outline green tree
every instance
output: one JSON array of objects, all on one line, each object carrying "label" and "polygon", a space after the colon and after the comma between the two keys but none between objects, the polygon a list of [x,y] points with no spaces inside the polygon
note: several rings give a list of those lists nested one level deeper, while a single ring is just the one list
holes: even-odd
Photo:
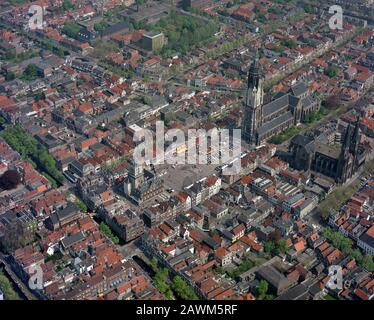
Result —
[{"label": "green tree", "polygon": [[161,19],[155,24],[150,26],[153,31],[165,33],[168,39],[168,44],[162,49],[162,53],[166,56],[169,52],[176,51],[183,55],[190,51],[192,47],[201,44],[206,44],[214,39],[214,34],[218,29],[218,23],[213,20],[207,23],[197,18],[184,16],[173,12],[165,18]]},{"label": "green tree", "polygon": [[361,264],[363,259],[363,257],[361,251],[358,249],[354,249],[356,250],[352,250],[351,254],[352,258],[353,258],[358,262],[356,263]]},{"label": "green tree", "polygon": [[45,96],[43,92],[41,91],[39,91],[34,94],[34,98],[36,101],[45,99]]},{"label": "green tree", "polygon": [[12,284],[11,283],[7,277],[4,274],[2,269],[0,269],[0,289],[4,294],[6,300],[20,300],[20,298],[13,288]]},{"label": "green tree", "polygon": [[11,81],[15,79],[16,77],[16,75],[12,72],[10,71],[6,73],[5,77],[6,81]]},{"label": "green tree", "polygon": [[198,300],[198,297],[191,287],[189,286],[185,280],[184,280],[179,276],[175,276],[173,279],[172,287],[174,291],[181,299],[186,300]]},{"label": "green tree", "polygon": [[86,213],[88,210],[87,206],[82,200],[78,199],[77,198],[75,203],[81,212]]},{"label": "green tree", "polygon": [[113,233],[111,229],[108,225],[103,222],[101,222],[99,226],[100,231],[104,233],[105,235],[111,239],[114,244],[119,244],[119,238],[115,235]]},{"label": "green tree", "polygon": [[150,104],[152,100],[151,97],[147,96],[140,96],[138,99],[138,101],[144,104],[150,105],[148,104]]},{"label": "green tree", "polygon": [[238,281],[239,281],[239,276],[243,273],[249,270],[256,265],[255,264],[248,256],[245,256],[241,264],[236,268],[232,270],[227,272],[227,273],[229,277]]},{"label": "green tree", "polygon": [[336,77],[336,74],[337,76],[339,70],[335,67],[331,66],[332,67],[328,67],[325,71],[325,74],[331,78]]},{"label": "green tree", "polygon": [[280,241],[276,242],[276,246],[278,249],[280,253],[285,253],[287,250],[287,242],[284,240],[278,240]]},{"label": "green tree", "polygon": [[153,271],[156,273],[158,272],[158,262],[157,258],[153,257],[150,261],[150,265]]},{"label": "green tree", "polygon": [[78,34],[81,28],[78,24],[72,23],[65,23],[63,29],[62,27],[62,32],[68,36],[69,37],[76,39],[78,38]]},{"label": "green tree", "polygon": [[273,251],[275,247],[274,242],[270,241],[272,242],[266,242],[264,245],[264,250],[266,253],[270,253],[273,252]]},{"label": "green tree", "polygon": [[272,13],[277,15],[281,15],[283,13],[282,10],[275,6],[271,7],[268,9],[269,14],[270,13]]},{"label": "green tree", "polygon": [[335,247],[342,251],[344,254],[349,255],[356,260],[357,263],[370,272],[374,272],[374,267],[373,258],[369,255],[362,255],[359,249],[353,249],[353,241],[339,232],[335,232],[330,228],[325,228],[323,234],[326,239]]},{"label": "green tree", "polygon": [[29,64],[26,68],[23,74],[23,79],[30,81],[35,80],[38,76],[38,72],[37,65],[33,64]]},{"label": "green tree", "polygon": [[166,115],[164,121],[166,126],[168,126],[178,118],[175,115],[175,113],[169,113],[167,114]]},{"label": "green tree", "polygon": [[104,233],[107,237],[111,239],[114,244],[119,244],[119,238],[115,235],[113,233],[111,229],[108,225],[103,222],[101,222],[99,226],[99,230]]},{"label": "green tree", "polygon": [[65,56],[65,52],[62,48],[58,47],[53,47],[52,50],[54,53],[60,57],[64,57]]},{"label": "green tree", "polygon": [[266,242],[264,245],[264,250],[266,253],[270,253],[273,256],[279,255],[281,253],[285,253],[287,250],[287,242],[284,240],[280,240],[275,242],[273,241]]},{"label": "green tree", "polygon": [[304,11],[309,14],[310,14],[314,13],[314,8],[310,5],[308,4],[304,6]]},{"label": "green tree", "polygon": [[107,22],[105,21],[101,21],[99,22],[94,24],[94,29],[97,31],[102,31],[104,30],[109,26]]},{"label": "green tree", "polygon": [[261,299],[263,299],[267,293],[268,291],[268,282],[265,280],[260,280],[260,281],[256,289],[257,296]]},{"label": "green tree", "polygon": [[71,1],[72,0],[64,0],[62,4],[62,9],[65,11],[72,9],[74,7]]},{"label": "green tree", "polygon": [[297,47],[297,42],[293,41],[295,40],[290,39],[286,39],[281,41],[281,45],[285,46],[291,49],[293,49]]},{"label": "green tree", "polygon": [[156,284],[157,287],[161,293],[165,293],[169,290],[169,286],[167,282],[168,276],[168,269],[164,268],[161,268],[156,274],[154,278],[154,280]]},{"label": "green tree", "polygon": [[365,255],[362,260],[362,267],[365,269],[370,272],[374,272],[374,266],[373,257],[369,255]]},{"label": "green tree", "polygon": [[[170,286],[168,281],[169,277],[169,274],[168,269],[164,268],[160,269],[156,267],[157,272],[156,273],[153,279],[156,287],[161,293],[163,293],[168,300],[174,300],[175,298],[172,290]],[[154,264],[154,259],[152,259],[151,264]],[[156,265],[157,263],[157,258],[156,260]]]},{"label": "green tree", "polygon": [[148,1],[146,0],[135,0],[135,3],[139,6],[144,4]]}]

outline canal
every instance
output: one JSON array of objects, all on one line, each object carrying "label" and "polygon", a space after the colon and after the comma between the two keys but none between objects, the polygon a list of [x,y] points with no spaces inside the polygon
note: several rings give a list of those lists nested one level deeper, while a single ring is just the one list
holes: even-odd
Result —
[{"label": "canal", "polygon": [[[4,275],[9,281],[12,286],[12,288],[17,295],[18,295],[19,299],[23,300],[27,300],[26,296],[23,293],[20,289],[16,282],[14,282],[14,281],[7,271],[6,272],[5,266],[4,264],[0,262],[0,274]],[[6,297],[5,298],[6,300]]]},{"label": "canal", "polygon": [[149,264],[146,263],[143,259],[136,255],[135,255],[131,258],[149,275],[152,279],[155,275],[155,273]]}]

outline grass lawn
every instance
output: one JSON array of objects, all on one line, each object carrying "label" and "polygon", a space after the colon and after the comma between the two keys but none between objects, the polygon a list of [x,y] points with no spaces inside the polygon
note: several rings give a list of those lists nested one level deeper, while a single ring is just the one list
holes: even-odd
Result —
[{"label": "grass lawn", "polygon": [[302,129],[303,128],[294,126],[287,129],[281,133],[272,137],[269,141],[271,143],[278,145],[290,139],[302,131]]},{"label": "grass lawn", "polygon": [[324,298],[324,300],[337,300],[337,299],[329,294],[327,294]]}]

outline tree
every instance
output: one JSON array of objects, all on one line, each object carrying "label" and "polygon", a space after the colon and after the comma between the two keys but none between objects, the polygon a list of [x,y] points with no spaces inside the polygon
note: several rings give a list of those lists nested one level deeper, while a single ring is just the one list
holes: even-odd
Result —
[{"label": "tree", "polygon": [[339,70],[335,67],[331,66],[332,67],[328,67],[325,71],[325,74],[331,78],[335,77],[338,73]]},{"label": "tree", "polygon": [[64,182],[64,177],[57,167],[56,162],[53,157],[49,154],[47,149],[40,144],[30,135],[19,126],[7,126],[0,134],[12,148],[19,152],[21,155],[35,165],[40,172],[46,173],[52,177],[60,183]]},{"label": "tree", "polygon": [[296,46],[297,48],[297,44],[294,40],[290,39],[286,39],[281,41],[281,45],[285,46],[291,49],[295,48]]},{"label": "tree", "polygon": [[156,273],[158,272],[158,262],[157,258],[153,257],[150,261],[150,265],[153,271]]},{"label": "tree", "polygon": [[275,242],[273,241],[266,242],[264,245],[264,250],[266,253],[270,253],[273,256],[279,255],[281,253],[285,253],[287,249],[287,242],[284,240],[280,240]]},{"label": "tree", "polygon": [[157,287],[161,293],[166,293],[169,288],[169,286],[167,282],[168,276],[168,269],[164,268],[161,268],[156,274],[154,278],[154,282],[155,281]]},{"label": "tree", "polygon": [[314,8],[310,5],[308,4],[304,6],[304,11],[309,14],[310,14],[314,13]]},{"label": "tree", "polygon": [[146,3],[146,0],[136,0],[135,2],[138,6],[142,5]]},{"label": "tree", "polygon": [[206,44],[214,38],[214,34],[218,28],[218,23],[215,21],[211,21],[207,23],[202,22],[200,19],[193,17],[189,17],[178,14],[174,12],[175,13],[170,14],[165,18],[161,19],[155,24],[150,26],[152,30],[158,32],[163,31],[166,35],[168,39],[168,44],[163,49],[163,54],[166,55],[170,52],[175,51],[183,55],[189,52],[191,48],[199,44]]},{"label": "tree", "polygon": [[99,22],[94,24],[94,29],[97,31],[101,31],[105,30],[108,26],[108,23],[105,21],[101,21]]},{"label": "tree", "polygon": [[19,248],[25,246],[33,240],[34,236],[33,232],[25,225],[18,221],[13,223],[6,228],[3,236],[0,243],[3,250],[10,253]]},{"label": "tree", "polygon": [[139,99],[140,102],[147,105],[150,105],[152,101],[151,97],[147,96],[141,96]]},{"label": "tree", "polygon": [[257,295],[260,299],[263,299],[267,293],[268,291],[268,282],[265,280],[261,280],[259,283],[259,284],[256,289]]},{"label": "tree", "polygon": [[264,245],[264,251],[267,253],[271,253],[274,249],[275,247],[274,242],[270,241],[271,242],[266,242]]},{"label": "tree", "polygon": [[354,249],[356,250],[352,250],[351,254],[352,258],[354,258],[357,263],[360,264],[362,263],[363,257],[361,251],[358,249]]},{"label": "tree", "polygon": [[250,258],[248,255],[245,255],[243,260],[241,264],[236,268],[227,272],[227,273],[229,277],[238,281],[240,280],[239,276],[243,273],[249,270],[253,267],[255,266],[255,264]]},{"label": "tree", "polygon": [[7,170],[0,178],[0,187],[6,190],[10,190],[16,188],[21,181],[21,177],[17,170]]},{"label": "tree", "polygon": [[370,272],[374,272],[374,266],[373,257],[369,255],[365,255],[362,260],[362,264],[363,268],[364,268],[368,271]]},{"label": "tree", "polygon": [[79,199],[78,200],[77,198],[75,203],[80,210],[81,212],[86,213],[88,210],[87,206],[84,202]]},{"label": "tree", "polygon": [[7,277],[4,274],[1,268],[0,271],[0,289],[4,294],[6,300],[20,300],[20,298],[16,292],[15,292],[11,283]]},{"label": "tree", "polygon": [[36,79],[38,76],[38,72],[37,65],[35,64],[29,64],[26,68],[23,74],[23,78],[26,80],[30,81]]},{"label": "tree", "polygon": [[284,240],[280,240],[276,242],[276,246],[280,253],[285,253],[287,250],[287,242]]},{"label": "tree", "polygon": [[10,71],[6,73],[5,77],[6,81],[11,81],[15,79],[16,77],[14,73]]},{"label": "tree", "polygon": [[71,0],[64,0],[62,4],[62,8],[64,11],[72,9],[73,7]]},{"label": "tree", "polygon": [[175,115],[175,113],[167,113],[165,116],[164,121],[166,126],[170,126],[168,125],[170,124],[176,120],[178,118]]},{"label": "tree", "polygon": [[[168,300],[174,300],[175,298],[171,288],[168,282],[168,280],[169,274],[168,269],[164,268],[160,269],[156,266],[156,269],[157,271],[153,279],[155,285],[160,292],[163,293]],[[154,265],[155,261],[157,266],[157,259],[153,258],[150,263]]]},{"label": "tree", "polygon": [[324,234],[325,238],[332,242],[333,246],[344,252],[346,254],[351,254],[352,250],[353,243],[352,240],[346,237],[342,234],[339,232],[334,232],[331,228],[327,228],[324,230]]},{"label": "tree", "polygon": [[63,28],[62,31],[65,34],[69,37],[76,39],[81,28],[80,26],[74,23],[65,23]]},{"label": "tree", "polygon": [[172,287],[174,291],[181,299],[186,300],[198,300],[198,297],[190,286],[179,276],[174,276],[173,281]]},{"label": "tree", "polygon": [[119,244],[119,238],[115,235],[113,233],[109,226],[103,222],[101,222],[99,226],[99,230],[105,234],[105,235],[111,239],[114,244]]},{"label": "tree", "polygon": [[54,53],[60,57],[64,57],[65,56],[65,52],[62,48],[58,47],[53,47],[53,49],[52,49]]},{"label": "tree", "polygon": [[118,237],[114,235],[112,238],[113,243],[116,245],[120,244],[119,243],[119,238]]},{"label": "tree", "polygon": [[273,6],[275,7],[270,7],[268,10],[269,13],[272,13],[277,15],[281,15],[283,12],[282,10],[277,7]]},{"label": "tree", "polygon": [[45,99],[45,94],[41,91],[39,91],[35,93],[34,98],[36,101],[43,100]]},{"label": "tree", "polygon": [[323,234],[326,239],[335,247],[342,251],[344,254],[349,255],[356,260],[358,264],[362,266],[365,269],[370,272],[374,272],[374,265],[373,258],[369,255],[362,255],[359,249],[353,249],[353,241],[345,236],[339,232],[335,232],[330,228],[325,228]]}]

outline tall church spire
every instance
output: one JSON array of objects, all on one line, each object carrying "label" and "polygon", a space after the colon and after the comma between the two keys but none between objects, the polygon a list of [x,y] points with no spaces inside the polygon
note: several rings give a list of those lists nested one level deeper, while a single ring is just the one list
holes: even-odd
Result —
[{"label": "tall church spire", "polygon": [[360,141],[360,118],[361,117],[357,116],[356,123],[353,133],[351,141],[351,151],[354,155],[355,154],[357,153]]},{"label": "tall church spire", "polygon": [[257,144],[257,129],[262,126],[262,111],[264,95],[264,91],[263,86],[264,80],[261,66],[259,60],[259,55],[257,49],[254,59],[249,68],[248,74],[247,85],[245,96],[244,116],[242,122],[243,138],[247,141],[252,144]]},{"label": "tall church spire", "polygon": [[339,183],[343,183],[347,181],[348,178],[351,173],[351,170],[349,170],[350,154],[350,148],[352,133],[352,128],[350,123],[346,129],[343,142],[341,151],[338,162],[337,174],[336,178],[337,178]]},{"label": "tall church spire", "polygon": [[262,69],[259,60],[259,53],[257,48],[256,50],[255,56],[254,60],[250,66],[248,74],[247,84],[247,88],[258,88],[260,81],[262,77]]},{"label": "tall church spire", "polygon": [[348,150],[350,149],[352,134],[352,127],[350,123],[346,129],[343,142],[343,150]]}]

